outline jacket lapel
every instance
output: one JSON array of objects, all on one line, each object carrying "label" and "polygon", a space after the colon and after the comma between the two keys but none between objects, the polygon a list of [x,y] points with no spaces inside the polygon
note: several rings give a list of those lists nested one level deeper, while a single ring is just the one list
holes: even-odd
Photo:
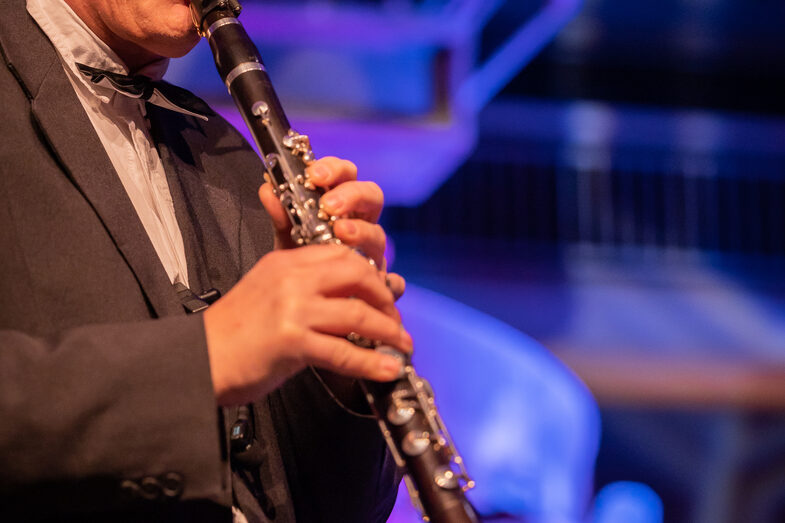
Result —
[{"label": "jacket lapel", "polygon": [[169,279],[120,180],[62,68],[58,64],[45,79],[37,96],[32,103],[33,115],[72,180],[95,210],[117,247],[132,270],[158,316],[164,316],[183,312]]},{"label": "jacket lapel", "polygon": [[[182,232],[188,265],[190,286],[194,292],[202,292],[214,287],[225,294],[242,275],[242,269],[238,263],[240,246],[231,240],[239,238],[239,232],[242,222],[242,205],[231,196],[237,191],[227,190],[226,185],[232,173],[218,172],[203,164],[203,152],[208,150],[207,138],[201,121],[148,104],[148,115],[151,121],[154,140],[164,165],[178,223]],[[219,177],[223,183],[217,184],[212,182]]]},{"label": "jacket lapel", "polygon": [[[11,35],[10,41],[3,41],[4,58],[13,69],[31,97],[32,116],[40,129],[42,136],[56,156],[66,174],[90,203],[132,271],[157,315],[164,316],[183,312],[169,279],[102,145],[81,105],[53,48],[23,8],[10,10],[10,16],[4,22],[17,28],[12,32],[3,32]],[[12,33],[18,33],[18,40]]]}]

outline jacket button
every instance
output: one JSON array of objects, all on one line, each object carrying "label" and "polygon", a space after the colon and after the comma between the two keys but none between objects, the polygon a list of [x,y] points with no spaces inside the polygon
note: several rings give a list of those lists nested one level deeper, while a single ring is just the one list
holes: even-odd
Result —
[{"label": "jacket button", "polygon": [[162,486],[157,478],[150,476],[146,476],[141,479],[140,484],[139,495],[146,500],[156,500],[162,498]]},{"label": "jacket button", "polygon": [[161,486],[163,495],[169,498],[179,498],[183,491],[184,481],[181,474],[174,472],[169,472],[161,475]]},{"label": "jacket button", "polygon": [[123,495],[128,498],[133,499],[139,497],[140,486],[135,480],[129,479],[123,479],[120,484],[120,488]]}]

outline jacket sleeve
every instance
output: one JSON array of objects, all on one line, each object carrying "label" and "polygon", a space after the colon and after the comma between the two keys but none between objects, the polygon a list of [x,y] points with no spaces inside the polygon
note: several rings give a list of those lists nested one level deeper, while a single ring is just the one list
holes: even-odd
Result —
[{"label": "jacket sleeve", "polygon": [[223,458],[219,416],[212,390],[202,315],[191,315],[132,323],[84,326],[66,331],[57,340],[45,340],[14,331],[0,331],[0,508],[0,514],[18,510],[55,513],[100,510],[132,509],[174,500],[208,499],[223,505],[230,505],[227,479],[228,469]]}]

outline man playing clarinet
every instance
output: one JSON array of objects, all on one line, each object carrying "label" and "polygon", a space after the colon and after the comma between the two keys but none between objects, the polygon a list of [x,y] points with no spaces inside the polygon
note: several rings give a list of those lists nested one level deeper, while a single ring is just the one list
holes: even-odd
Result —
[{"label": "man playing clarinet", "polygon": [[[0,43],[4,63],[0,75],[4,112],[0,127],[0,194],[2,198],[0,279],[0,518],[63,521],[385,521],[393,505],[399,476],[374,419],[355,399],[352,379],[391,380],[401,372],[399,358],[359,348],[345,339],[352,333],[409,353],[413,347],[393,303],[405,286],[401,277],[380,271],[344,245],[315,245],[292,250],[289,219],[268,184],[262,184],[263,164],[240,135],[196,97],[161,80],[170,58],[186,55],[198,40],[187,0],[0,0]],[[376,224],[384,201],[377,185],[358,181],[354,165],[328,156],[308,165],[309,180],[324,189],[323,210],[335,217],[334,235],[384,267],[385,232]]]}]

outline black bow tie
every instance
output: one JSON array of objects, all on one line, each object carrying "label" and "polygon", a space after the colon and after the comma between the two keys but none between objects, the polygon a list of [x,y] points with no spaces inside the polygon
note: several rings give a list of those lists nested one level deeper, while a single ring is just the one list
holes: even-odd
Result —
[{"label": "black bow tie", "polygon": [[145,76],[137,75],[133,76],[125,75],[91,67],[80,63],[75,63],[81,73],[90,78],[92,83],[113,89],[129,97],[141,99],[158,106],[207,120],[208,116],[214,116],[215,114],[204,101],[184,89],[162,81],[155,81]]}]

